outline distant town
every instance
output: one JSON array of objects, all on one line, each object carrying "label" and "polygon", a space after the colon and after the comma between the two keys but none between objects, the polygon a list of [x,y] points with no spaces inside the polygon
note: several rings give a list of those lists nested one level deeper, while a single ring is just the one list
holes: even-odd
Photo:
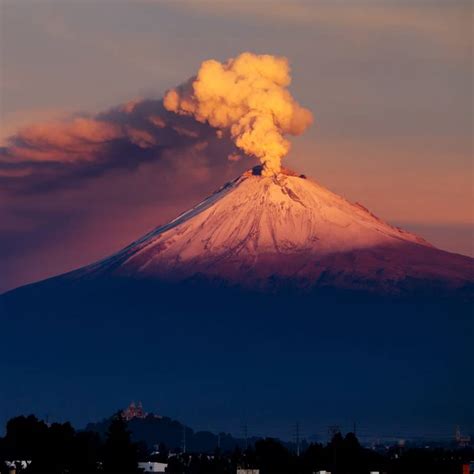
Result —
[{"label": "distant town", "polygon": [[75,429],[70,423],[49,423],[32,415],[15,417],[7,422],[4,438],[0,438],[0,474],[33,473],[81,473],[110,472],[121,473],[155,472],[191,474],[271,474],[275,473],[304,474],[403,474],[412,473],[469,474],[474,472],[474,447],[471,436],[462,432],[459,426],[455,427],[452,440],[421,442],[414,440],[398,440],[394,442],[361,443],[354,432],[343,432],[336,426],[329,427],[329,438],[326,443],[308,441],[301,436],[297,424],[294,439],[290,441],[267,437],[249,436],[246,429],[244,437],[235,437],[228,433],[197,431],[169,417],[147,412],[141,402],[133,403],[102,421],[88,424],[84,430]]}]

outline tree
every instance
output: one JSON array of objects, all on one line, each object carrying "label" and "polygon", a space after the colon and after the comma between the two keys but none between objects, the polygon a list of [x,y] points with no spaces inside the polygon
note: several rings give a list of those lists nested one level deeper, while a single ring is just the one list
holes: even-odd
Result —
[{"label": "tree", "polygon": [[16,459],[31,460],[40,457],[44,451],[47,442],[48,426],[43,422],[39,420],[35,416],[31,415],[26,417],[24,416],[15,417],[8,421],[6,429],[5,444],[5,451],[7,456],[12,459]]},{"label": "tree", "polygon": [[100,437],[97,433],[86,431],[82,432],[78,432],[76,435],[72,452],[71,468],[72,472],[83,473],[92,473],[97,471],[100,458],[100,452],[102,445]]},{"label": "tree", "polygon": [[127,424],[118,413],[112,420],[109,427],[104,447],[103,460],[103,468],[105,472],[124,473],[134,473],[138,472],[138,455],[137,446],[131,442],[130,433],[127,428]]},{"label": "tree", "polygon": [[322,470],[328,467],[329,465],[328,457],[325,449],[322,444],[316,443],[311,443],[306,450],[303,452],[302,459],[303,464],[312,472],[315,471]]},{"label": "tree", "polygon": [[293,468],[294,462],[293,457],[286,447],[276,440],[271,438],[265,438],[267,439],[260,440],[255,443],[255,455],[258,466],[261,470],[262,474],[273,473],[281,473],[294,472]]},{"label": "tree", "polygon": [[167,447],[165,443],[161,442],[158,446],[158,452],[149,457],[150,460],[153,461],[165,463],[169,462],[168,461],[169,454],[169,450]]}]

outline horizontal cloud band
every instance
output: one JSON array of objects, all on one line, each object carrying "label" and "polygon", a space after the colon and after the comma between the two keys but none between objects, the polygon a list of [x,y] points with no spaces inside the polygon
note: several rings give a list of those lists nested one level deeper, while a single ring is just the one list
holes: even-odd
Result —
[{"label": "horizontal cloud band", "polygon": [[173,154],[177,161],[185,154],[199,154],[208,161],[208,165],[215,164],[225,166],[231,163],[225,157],[236,155],[237,150],[230,140],[217,134],[213,128],[190,117],[180,116],[165,110],[162,100],[139,100],[124,104],[93,116],[75,116],[66,121],[38,123],[21,129],[7,140],[7,145],[0,149],[0,185],[5,190],[22,192],[48,190],[68,186],[88,178],[101,175],[113,169],[136,169],[141,163],[163,159],[165,155],[171,160]]}]

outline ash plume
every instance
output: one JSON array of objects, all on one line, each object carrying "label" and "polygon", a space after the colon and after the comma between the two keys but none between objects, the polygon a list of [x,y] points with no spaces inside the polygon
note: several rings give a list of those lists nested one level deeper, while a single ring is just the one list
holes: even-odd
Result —
[{"label": "ash plume", "polygon": [[238,150],[229,138],[219,138],[209,124],[201,123],[190,117],[175,114],[164,109],[162,100],[142,99],[122,104],[100,113],[92,115],[75,115],[60,121],[48,121],[38,122],[18,129],[15,134],[7,138],[5,146],[0,147],[0,192],[29,193],[70,187],[116,170],[135,171],[142,166],[155,162],[160,164],[160,175],[172,177],[179,168],[187,169],[189,177],[207,169],[220,170],[233,167],[233,161],[224,159],[228,155],[237,154]]},{"label": "ash plume", "polygon": [[313,122],[312,112],[298,104],[287,88],[291,82],[289,63],[286,58],[269,55],[261,55],[245,52],[223,63],[215,60],[207,60],[202,63],[196,76],[183,85],[168,91],[164,98],[164,107],[169,111],[182,115],[193,116],[198,122],[207,123],[218,130],[218,136],[229,135],[237,147],[248,155],[257,157],[263,166],[263,175],[273,175],[280,171],[282,158],[288,154],[291,145],[285,135],[300,135]]}]

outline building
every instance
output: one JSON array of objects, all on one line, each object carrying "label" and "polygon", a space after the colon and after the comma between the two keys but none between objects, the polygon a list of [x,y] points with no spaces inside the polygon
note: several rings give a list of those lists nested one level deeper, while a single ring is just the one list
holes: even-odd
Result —
[{"label": "building", "polygon": [[470,446],[471,441],[471,437],[462,435],[461,431],[459,426],[457,426],[455,432],[455,440],[458,446],[461,447],[465,447]]},{"label": "building", "polygon": [[18,472],[22,472],[27,469],[30,465],[32,461],[30,460],[14,460],[10,461],[6,460],[5,463],[8,469],[8,474],[15,474]]},{"label": "building", "polygon": [[146,417],[148,415],[143,409],[142,403],[140,401],[136,406],[133,400],[128,407],[121,412],[121,417],[127,421],[128,421],[134,418],[138,418],[142,419]]},{"label": "building", "polygon": [[139,462],[137,466],[145,472],[145,473],[152,472],[165,472],[167,467],[167,463],[155,462]]}]

